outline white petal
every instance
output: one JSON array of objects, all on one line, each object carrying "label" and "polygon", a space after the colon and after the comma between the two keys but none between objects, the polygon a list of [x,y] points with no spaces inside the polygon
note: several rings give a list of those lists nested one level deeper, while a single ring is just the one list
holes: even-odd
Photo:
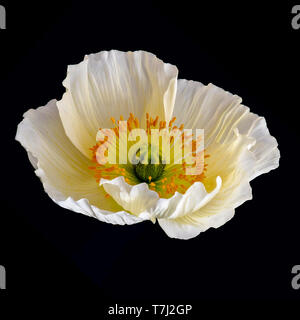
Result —
[{"label": "white petal", "polygon": [[58,104],[60,114],[66,133],[76,147],[88,157],[92,156],[89,148],[95,144],[96,134],[99,128],[108,128],[112,127],[111,116],[118,120],[121,114],[126,120],[130,112],[144,122],[146,111],[155,116],[159,116],[161,120],[170,120],[175,102],[178,69],[170,64],[165,64],[154,55],[143,51],[131,52],[123,52],[112,50],[86,56],[85,60],[79,64],[70,66],[64,84],[67,90],[62,99]]},{"label": "white petal", "polygon": [[88,199],[81,199],[77,201],[70,197],[65,200],[59,201],[54,200],[57,204],[64,208],[68,209],[75,212],[84,214],[95,218],[103,222],[120,225],[125,225],[125,224],[129,225],[141,222],[146,220],[140,217],[137,217],[125,211],[112,212],[100,209],[94,206],[89,203]]},{"label": "white petal", "polygon": [[178,85],[174,113],[177,118],[177,124],[185,123],[185,128],[204,129],[205,146],[207,147],[215,142],[222,143],[231,141],[234,137],[234,129],[237,128],[241,134],[256,140],[256,144],[252,146],[250,150],[256,158],[256,162],[253,168],[253,173],[250,178],[250,180],[261,174],[269,171],[278,167],[280,154],[279,156],[276,139],[270,135],[264,119],[249,111],[249,108],[241,104],[241,98],[211,84],[205,86],[198,82],[183,80],[178,80]]},{"label": "white petal", "polygon": [[252,146],[255,141],[251,138],[239,134],[238,130],[235,130],[236,137],[231,143],[215,144],[208,148],[208,152],[212,156],[207,160],[211,177],[203,183],[211,190],[216,190],[215,184],[216,178],[219,174],[222,178],[222,184],[221,189],[216,192],[213,197],[196,211],[174,219],[158,219],[161,226],[169,236],[181,239],[188,239],[194,237],[200,233],[205,231],[211,227],[217,228],[225,223],[233,217],[235,208],[244,202],[252,198],[251,188],[249,182],[249,178],[255,159],[253,155],[248,149]]},{"label": "white petal", "polygon": [[164,218],[173,219],[187,215],[197,211],[207,204],[208,202],[212,200],[221,189],[222,181],[220,177],[217,177],[216,182],[216,187],[209,194],[206,190],[202,182],[197,182],[195,183],[183,194],[176,192],[171,198],[167,199],[160,198],[153,210],[153,215],[157,218]]},{"label": "white petal", "polygon": [[188,224],[184,224],[179,222],[178,223],[176,219],[158,219],[158,222],[160,226],[170,238],[174,238],[178,239],[187,240],[195,237],[199,235],[200,233],[205,231],[206,229],[199,227],[201,226],[196,226]]},{"label": "white petal", "polygon": [[[235,131],[236,139],[230,143],[216,144],[208,149],[208,153],[212,156],[207,159],[211,177],[205,181],[205,185],[214,193],[214,196],[196,211],[173,219],[158,219],[160,225],[170,237],[182,239],[188,239],[192,238],[212,227],[217,228],[225,223],[233,217],[235,208],[244,202],[252,198],[252,193],[249,181],[249,174],[255,161],[254,155],[247,150],[254,144],[253,139],[239,134],[237,130]],[[215,187],[215,182],[218,175],[222,176],[222,185],[220,189]]]},{"label": "white petal", "polygon": [[150,189],[146,183],[141,183],[133,186],[126,183],[123,176],[112,180],[100,179],[100,185],[102,185],[107,193],[112,196],[115,201],[126,210],[137,216],[142,217],[148,219],[152,218],[151,213],[152,209],[156,204],[159,198],[158,194]]},{"label": "white petal", "polygon": [[32,155],[32,153],[28,151],[28,153],[27,151],[28,157],[30,162],[34,168],[35,169],[39,168],[37,167],[38,159]]},{"label": "white petal", "polygon": [[52,199],[54,201],[61,206],[70,210],[98,218],[99,220],[114,223],[134,223],[142,221],[124,211],[116,202],[111,199],[106,199],[104,189],[99,187],[94,178],[92,171],[87,168],[92,164],[86,157],[82,155],[66,136],[61,122],[55,100],[51,100],[46,106],[34,110],[30,110],[24,114],[24,120],[19,124],[17,132],[16,138],[23,146],[27,151],[33,165],[37,169],[36,173],[40,178],[43,184],[45,190]]},{"label": "white petal", "polygon": [[224,211],[217,214],[206,217],[201,218],[197,225],[190,224],[186,222],[184,217],[176,219],[158,219],[158,222],[167,235],[172,238],[182,239],[185,240],[193,238],[197,236],[201,233],[212,227],[217,228],[221,226],[231,219],[234,215],[234,210],[232,209],[230,210]]},{"label": "white petal", "polygon": [[179,124],[183,123],[185,128],[204,129],[205,139],[205,145],[207,146],[216,141],[223,142],[228,134],[233,134],[232,130],[237,120],[244,114],[249,112],[249,109],[240,105],[241,101],[241,98],[211,84],[205,86],[199,82],[183,80],[178,80],[176,100],[174,110],[174,115],[177,119],[176,123]]},{"label": "white petal", "polygon": [[256,159],[255,167],[253,168],[253,172],[250,178],[251,180],[260,175],[274,169],[278,167],[279,165],[280,154],[278,148],[278,144],[275,138],[270,135],[265,119],[263,117],[259,117],[252,113],[250,113],[246,116],[238,123],[237,127],[240,133],[250,137],[254,138],[256,142],[250,149],[250,150],[254,155]]},{"label": "white petal", "polygon": [[198,219],[207,216],[221,212],[225,209],[233,209],[240,205],[246,201],[252,199],[252,191],[249,183],[251,174],[256,161],[255,157],[249,150],[255,142],[255,139],[239,134],[237,129],[234,131],[235,137],[231,142],[221,144],[217,143],[213,144],[207,148],[208,153],[212,156],[205,161],[208,165],[207,177],[204,182],[207,188],[211,189],[210,184],[214,182],[216,176],[221,176],[222,180],[222,187],[215,197],[198,211],[188,218],[190,222],[197,224]]}]

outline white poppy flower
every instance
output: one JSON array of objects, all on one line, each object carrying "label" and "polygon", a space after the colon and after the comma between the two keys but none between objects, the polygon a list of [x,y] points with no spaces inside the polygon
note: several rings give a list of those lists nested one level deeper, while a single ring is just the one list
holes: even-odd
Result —
[{"label": "white poppy flower", "polygon": [[[152,54],[141,51],[127,53],[113,50],[87,56],[80,64],[69,66],[67,76],[63,83],[67,90],[60,101],[52,100],[45,106],[27,111],[18,127],[16,138],[28,152],[29,158],[49,197],[60,206],[113,224],[132,224],[148,220],[157,221],[168,236],[181,239],[192,238],[211,227],[217,228],[232,218],[236,207],[252,198],[250,180],[279,166],[279,156],[276,139],[270,135],[264,118],[250,112],[248,108],[241,104],[241,98],[211,84],[206,86],[198,82],[177,79],[178,70],[175,66],[164,63]],[[205,169],[201,174],[187,176],[184,170],[185,166],[172,164],[142,165],[102,165],[95,161],[97,149],[101,143],[95,140],[99,128],[111,128],[118,134],[119,120],[128,119],[128,129],[137,128],[145,128],[147,132],[154,128],[204,129],[204,155]]]}]

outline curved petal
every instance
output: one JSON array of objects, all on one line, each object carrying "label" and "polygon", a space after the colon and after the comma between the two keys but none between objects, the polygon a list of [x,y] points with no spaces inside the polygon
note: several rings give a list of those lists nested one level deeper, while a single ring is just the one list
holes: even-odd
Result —
[{"label": "curved petal", "polygon": [[231,210],[227,210],[211,216],[203,217],[199,221],[197,225],[190,224],[181,219],[158,219],[158,222],[161,227],[169,237],[174,238],[186,240],[193,238],[197,236],[201,233],[212,227],[217,228],[221,226],[231,219],[234,215],[234,211],[232,208]]},{"label": "curved petal", "polygon": [[234,136],[234,129],[237,128],[241,134],[256,140],[250,150],[256,158],[256,160],[250,180],[261,174],[269,171],[278,167],[280,156],[276,139],[270,135],[264,118],[260,117],[255,114],[250,112],[248,107],[241,104],[241,98],[211,84],[205,86],[199,82],[183,80],[178,80],[177,92],[174,110],[174,114],[177,118],[177,124],[184,123],[185,128],[204,129],[206,147],[214,143],[225,143],[231,141]]},{"label": "curved petal", "polygon": [[166,233],[171,237],[182,239],[189,239],[195,236],[211,227],[217,228],[225,223],[233,217],[235,208],[244,202],[252,198],[252,194],[249,179],[253,165],[255,164],[255,159],[253,155],[249,150],[254,144],[256,140],[240,134],[237,129],[234,131],[235,137],[231,142],[221,144],[216,143],[208,147],[208,152],[211,156],[208,160],[209,176],[203,181],[207,191],[216,190],[216,178],[219,174],[222,178],[222,185],[220,190],[207,202],[196,211],[173,219],[159,219],[159,223]]},{"label": "curved petal", "polygon": [[249,183],[253,168],[256,162],[254,155],[249,150],[255,143],[255,139],[239,134],[237,128],[234,132],[235,136],[230,142],[221,144],[220,143],[216,143],[207,148],[208,152],[211,156],[207,160],[207,176],[203,182],[208,190],[214,188],[215,176],[221,176],[223,184],[221,189],[212,200],[192,215],[185,217],[187,221],[196,224],[200,218],[216,214],[225,210],[234,209],[246,201],[252,199],[252,191]]},{"label": "curved petal", "polygon": [[95,144],[96,134],[99,128],[108,128],[112,127],[111,118],[119,119],[121,114],[126,119],[131,112],[144,121],[144,115],[148,112],[153,115],[169,121],[171,117],[175,101],[178,69],[174,66],[164,63],[154,55],[143,51],[129,52],[123,52],[112,50],[86,56],[84,61],[77,65],[69,66],[67,77],[63,83],[66,88],[66,92],[58,105],[59,112],[67,135],[76,147],[90,159],[91,155],[89,148]]},{"label": "curved petal", "polygon": [[104,190],[100,188],[93,177],[92,173],[88,168],[91,164],[89,160],[78,151],[72,144],[65,134],[59,115],[55,100],[51,100],[46,106],[34,110],[30,110],[25,113],[23,121],[19,124],[16,136],[16,140],[18,140],[26,150],[32,163],[36,169],[36,173],[40,178],[46,191],[53,201],[65,208],[91,216],[98,218],[100,220],[112,223],[135,223],[142,220],[123,212],[125,211],[112,199],[106,199]]},{"label": "curved petal", "polygon": [[205,145],[207,146],[216,141],[219,142],[223,142],[228,134],[233,134],[232,129],[239,118],[244,114],[248,113],[249,109],[241,105],[242,98],[225,91],[211,84],[205,86],[199,82],[183,80],[178,80],[176,100],[175,99],[174,115],[178,119],[175,121],[179,124],[183,123],[185,128],[204,129],[205,139]]},{"label": "curved petal", "polygon": [[163,219],[173,219],[178,218],[197,211],[204,206],[215,197],[220,190],[222,185],[222,181],[220,177],[217,177],[216,182],[216,186],[209,194],[206,190],[202,182],[196,182],[183,194],[176,192],[171,198],[167,199],[160,198],[157,203],[152,213],[156,218]]},{"label": "curved petal", "polygon": [[148,219],[152,218],[151,212],[153,207],[155,206],[159,198],[158,194],[150,189],[146,183],[141,183],[133,186],[126,183],[124,177],[122,176],[116,178],[112,180],[101,179],[100,183],[104,188],[107,193],[112,196],[113,199],[126,210],[137,216],[142,217]]},{"label": "curved petal", "polygon": [[72,197],[68,197],[67,199],[60,201],[53,199],[56,203],[62,207],[78,213],[84,214],[88,216],[96,218],[100,221],[112,224],[121,225],[129,225],[141,222],[146,220],[140,217],[137,217],[125,211],[112,212],[100,209],[90,204],[88,199],[82,199],[75,201]]},{"label": "curved petal", "polygon": [[251,153],[255,156],[256,162],[251,175],[250,180],[251,180],[260,175],[268,172],[278,167],[279,165],[280,153],[278,149],[278,144],[275,138],[270,135],[265,119],[263,117],[259,117],[252,113],[250,113],[238,123],[237,127],[240,133],[249,137],[253,137],[256,142],[250,149]]}]

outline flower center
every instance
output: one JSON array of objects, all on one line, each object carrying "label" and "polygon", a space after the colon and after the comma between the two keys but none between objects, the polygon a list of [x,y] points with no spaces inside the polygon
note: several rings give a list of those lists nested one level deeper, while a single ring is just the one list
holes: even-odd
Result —
[{"label": "flower center", "polygon": [[[184,157],[184,152],[175,147],[176,141],[180,140],[185,141],[186,137],[184,134],[183,124],[179,128],[173,125],[176,119],[174,117],[167,126],[166,121],[159,121],[158,117],[153,118],[146,114],[146,140],[144,148],[140,148],[133,153],[138,161],[134,163],[129,161],[126,163],[120,161],[121,157],[120,152],[120,143],[123,143],[124,136],[122,136],[123,128],[120,121],[124,122],[124,119],[121,115],[120,120],[111,119],[114,125],[112,129],[116,137],[110,144],[114,146],[116,150],[115,158],[117,163],[113,164],[109,163],[103,164],[98,163],[97,153],[102,144],[110,142],[108,138],[103,141],[99,141],[91,148],[92,154],[92,160],[96,165],[88,167],[95,172],[94,176],[98,184],[102,178],[111,180],[122,175],[127,183],[133,185],[145,182],[148,184],[150,189],[156,191],[160,197],[169,198],[177,191],[183,194],[193,183],[199,181],[204,182],[207,169],[204,159],[210,156],[205,154],[205,150],[201,150],[203,161],[203,172],[195,174],[187,174],[186,168],[196,167],[197,163],[187,164]],[[161,141],[152,146],[156,151],[153,162],[151,151],[152,136],[156,128],[156,133],[170,132],[177,129],[180,135],[175,138],[171,136],[167,138],[167,144],[169,145],[172,156],[169,158],[170,162],[166,162],[165,154],[161,148]],[[131,148],[136,142],[128,139],[132,130],[140,128],[139,121],[132,113],[126,122],[127,132],[127,160],[129,160],[129,152]],[[196,141],[191,136],[192,153],[194,157],[198,154]],[[182,158],[182,162],[178,163],[175,159],[176,151]]]}]

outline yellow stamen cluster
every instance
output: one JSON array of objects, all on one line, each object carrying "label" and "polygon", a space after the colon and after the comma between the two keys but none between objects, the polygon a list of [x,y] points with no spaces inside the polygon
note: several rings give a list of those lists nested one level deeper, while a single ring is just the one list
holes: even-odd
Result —
[{"label": "yellow stamen cluster", "polygon": [[[150,189],[156,191],[160,197],[169,198],[176,192],[185,193],[188,188],[195,182],[204,180],[207,169],[207,164],[202,165],[204,168],[201,174],[197,175],[187,175],[186,170],[187,164],[183,159],[182,164],[169,163],[165,165],[163,172],[160,177],[156,178],[154,182],[152,177],[148,176],[146,181],[148,184]],[[134,167],[131,163],[123,164],[108,164],[102,165],[97,162],[97,151],[100,146],[108,140],[106,139],[103,141],[99,141],[91,148],[92,154],[92,160],[96,165],[88,167],[95,172],[95,177],[98,184],[101,178],[102,178],[111,180],[119,176],[124,176],[125,180],[128,184],[134,185],[143,182],[136,176]],[[176,120],[175,116],[167,125],[166,121],[159,121],[159,117],[151,118],[147,112],[146,117],[146,132],[150,142],[151,136],[151,129],[159,129],[159,131],[168,128],[169,131],[176,129],[181,131],[180,137],[184,140],[184,126],[180,124],[180,127],[174,126]],[[139,121],[131,112],[127,122],[127,136],[129,135],[130,131],[136,128],[140,128]],[[110,119],[114,125],[113,130],[116,136],[116,149],[118,155],[119,121],[125,121],[122,116],[117,121],[113,118]],[[196,141],[191,139],[192,147],[192,152],[193,156],[196,156]],[[174,146],[174,137],[170,135],[170,150],[172,153]],[[208,158],[210,155],[205,154],[203,158]],[[128,151],[132,144],[128,142]],[[195,163],[188,166],[191,167],[195,166]]]}]

